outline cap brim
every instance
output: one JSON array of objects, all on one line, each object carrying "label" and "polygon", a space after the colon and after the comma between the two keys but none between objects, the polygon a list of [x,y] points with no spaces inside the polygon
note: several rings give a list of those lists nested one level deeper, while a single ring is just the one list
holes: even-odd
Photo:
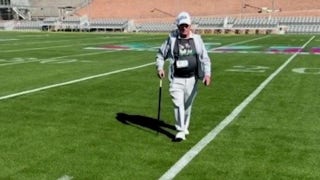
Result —
[{"label": "cap brim", "polygon": [[178,22],[178,25],[185,24],[191,25],[191,22],[187,20],[182,20]]}]

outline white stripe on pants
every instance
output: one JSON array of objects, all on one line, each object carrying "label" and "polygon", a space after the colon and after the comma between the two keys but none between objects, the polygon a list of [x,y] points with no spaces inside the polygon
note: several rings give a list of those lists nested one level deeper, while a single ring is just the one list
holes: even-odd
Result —
[{"label": "white stripe on pants", "polygon": [[190,123],[190,120],[192,105],[197,93],[197,81],[195,77],[187,78],[177,78],[175,76],[170,84],[170,89],[169,89],[172,99],[174,107],[175,121],[176,121],[175,126],[178,131],[187,131]]}]

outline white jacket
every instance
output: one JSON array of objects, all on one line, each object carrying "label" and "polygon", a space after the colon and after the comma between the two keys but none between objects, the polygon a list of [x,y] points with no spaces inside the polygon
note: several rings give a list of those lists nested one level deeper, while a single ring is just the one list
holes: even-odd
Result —
[{"label": "white jacket", "polygon": [[[163,70],[165,60],[169,60],[170,64],[168,73],[168,77],[170,81],[172,80],[173,76],[174,67],[173,66],[175,60],[174,57],[174,50],[175,44],[178,34],[179,33],[175,30],[170,33],[168,38],[167,39],[161,46],[158,51],[156,55],[156,66],[157,70]],[[204,75],[211,76],[211,61],[209,57],[206,49],[202,39],[200,35],[191,33],[190,38],[193,38],[196,50],[197,58],[200,62],[199,65],[197,78],[201,79],[202,80],[204,76]]]}]

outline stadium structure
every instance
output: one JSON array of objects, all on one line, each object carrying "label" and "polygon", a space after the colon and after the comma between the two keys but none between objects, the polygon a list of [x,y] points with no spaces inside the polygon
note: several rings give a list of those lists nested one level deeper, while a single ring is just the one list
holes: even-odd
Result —
[{"label": "stadium structure", "polygon": [[41,31],[58,31],[115,32],[167,32],[175,28],[174,19],[176,14],[182,11],[187,11],[193,16],[193,28],[196,32],[206,34],[283,34],[287,33],[296,34],[320,34],[320,3],[313,0],[225,0],[189,0],[185,1],[179,0],[164,0],[160,1],[148,0],[70,0],[66,1],[58,0],[0,0],[0,30]]}]

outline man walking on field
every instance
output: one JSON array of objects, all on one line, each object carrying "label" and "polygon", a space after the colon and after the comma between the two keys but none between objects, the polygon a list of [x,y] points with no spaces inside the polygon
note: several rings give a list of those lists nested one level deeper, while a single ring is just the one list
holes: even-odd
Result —
[{"label": "man walking on field", "polygon": [[191,27],[191,16],[186,12],[181,12],[177,17],[176,21],[178,29],[171,32],[168,37],[158,50],[156,57],[156,66],[158,75],[161,79],[165,77],[164,64],[164,60],[169,60],[170,64],[168,74],[170,85],[169,91],[173,101],[174,109],[175,125],[177,132],[175,139],[178,141],[185,140],[187,135],[189,135],[189,128],[192,105],[193,102],[197,93],[197,83],[200,79],[206,86],[210,85],[211,79],[211,62],[201,36],[192,32]]}]

